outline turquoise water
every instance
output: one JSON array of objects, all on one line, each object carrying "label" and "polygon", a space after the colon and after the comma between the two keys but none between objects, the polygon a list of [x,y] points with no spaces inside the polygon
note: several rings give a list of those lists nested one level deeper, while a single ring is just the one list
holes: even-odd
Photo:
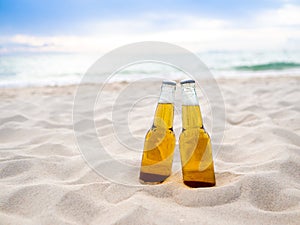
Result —
[{"label": "turquoise water", "polygon": [[[14,54],[10,55],[0,55],[0,87],[23,86],[63,85],[79,83],[83,75],[88,69],[101,55],[93,54]],[[294,51],[275,51],[271,52],[206,52],[198,54],[199,58],[207,65],[211,72],[216,77],[239,77],[241,78],[251,76],[267,76],[292,75],[296,76],[300,75],[300,52]],[[131,66],[117,73],[109,82],[118,81],[131,81],[152,76],[164,79],[178,79],[185,78],[185,73],[166,65],[150,63],[145,63]]]},{"label": "turquoise water", "polygon": [[247,66],[247,65],[233,67],[235,68],[232,68],[238,70],[243,71],[259,71],[276,70],[282,70],[289,69],[300,68],[300,63],[288,62],[271,62],[269,63],[268,63],[252,65]]}]

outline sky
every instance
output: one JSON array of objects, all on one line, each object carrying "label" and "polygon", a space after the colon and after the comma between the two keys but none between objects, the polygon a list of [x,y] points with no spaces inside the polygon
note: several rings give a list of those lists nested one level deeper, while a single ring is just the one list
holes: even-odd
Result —
[{"label": "sky", "polygon": [[0,0],[0,54],[19,52],[103,52],[111,50],[122,45],[140,41],[164,41],[180,45],[194,51],[224,51],[269,50],[300,50],[300,0],[205,0],[176,0],[144,1],[130,0],[126,1],[118,0],[103,1],[99,0],[54,0],[50,1],[28,0]]}]

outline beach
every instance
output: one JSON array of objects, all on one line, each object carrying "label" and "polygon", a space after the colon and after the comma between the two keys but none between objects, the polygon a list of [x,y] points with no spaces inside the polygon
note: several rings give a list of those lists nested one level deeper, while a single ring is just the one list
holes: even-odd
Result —
[{"label": "beach", "polygon": [[[217,82],[224,100],[225,108],[225,125],[224,136],[221,142],[213,144],[213,150],[218,147],[218,152],[214,154],[214,158],[217,186],[210,188],[191,189],[183,184],[180,168],[175,168],[173,175],[160,185],[124,185],[101,176],[91,169],[84,159],[77,143],[73,128],[72,112],[77,85],[12,88],[0,88],[0,224],[75,224],[128,224],[132,225],[149,224],[157,225],[174,224],[205,224],[209,225],[224,224],[233,225],[248,224],[297,225],[300,219],[300,76],[278,76],[276,77],[218,78]],[[100,105],[101,109],[95,111],[95,124],[103,144],[111,152],[112,156],[119,156],[136,166],[140,164],[141,152],[126,152],[115,137],[110,125],[114,122],[106,113],[111,111],[113,99],[127,86],[129,82],[115,82],[107,85],[103,92],[104,96]],[[139,105],[129,116],[130,129],[141,141],[152,122],[157,99],[153,98]],[[177,139],[181,130],[180,112],[175,114],[174,129]],[[204,122],[210,121],[205,105],[200,99],[200,105],[203,109]],[[140,91],[149,88],[149,83],[140,83]],[[133,104],[129,96],[123,104]],[[85,128],[84,117],[79,127]],[[159,91],[160,83],[153,88]],[[138,176],[130,179],[138,181]]]}]

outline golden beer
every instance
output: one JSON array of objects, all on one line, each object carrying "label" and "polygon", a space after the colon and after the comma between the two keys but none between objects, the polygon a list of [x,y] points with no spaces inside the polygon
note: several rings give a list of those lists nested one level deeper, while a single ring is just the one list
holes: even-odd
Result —
[{"label": "golden beer", "polygon": [[161,94],[159,102],[156,109],[155,116],[152,128],[147,132],[145,139],[144,147],[140,172],[140,182],[144,184],[157,184],[162,182],[171,175],[172,169],[173,155],[176,141],[175,136],[173,129],[174,105],[173,106],[174,99],[174,95],[176,84],[175,82],[167,81],[163,82]]},{"label": "golden beer", "polygon": [[203,126],[202,118],[198,101],[194,86],[195,85],[193,80],[181,81],[182,87],[182,95],[183,99],[182,114],[182,124],[183,128],[179,139],[179,143],[182,167],[183,178],[184,182],[187,186],[194,187],[210,187],[215,185],[214,163],[213,163],[211,143],[210,138],[208,134],[205,130]]}]

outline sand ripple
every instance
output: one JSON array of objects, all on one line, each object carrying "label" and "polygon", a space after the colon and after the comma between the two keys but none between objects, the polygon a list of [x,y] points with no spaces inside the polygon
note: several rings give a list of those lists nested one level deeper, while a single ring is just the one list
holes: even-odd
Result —
[{"label": "sand ripple", "polygon": [[[215,143],[220,149],[215,160],[217,186],[213,188],[191,189],[183,185],[180,171],[174,171],[174,175],[161,185],[149,186],[127,186],[114,183],[100,176],[88,167],[77,148],[73,131],[72,110],[74,87],[41,88],[9,90],[1,90],[0,95],[4,99],[0,104],[0,224],[131,224],[232,224],[299,224],[300,218],[300,94],[300,80],[296,78],[267,78],[269,79],[225,80],[219,81],[226,104],[226,129],[223,143]],[[96,110],[96,127],[100,138],[113,155],[121,154],[124,160],[139,164],[138,152],[129,152],[114,137],[111,125],[112,120],[107,113],[111,108],[112,94],[120,90],[120,84],[112,84],[107,95]],[[149,119],[143,115],[143,110],[150,110],[149,104],[142,104],[129,116],[135,125],[130,128],[136,137],[144,136],[145,128],[138,126],[142,124],[149,124]],[[75,124],[87,133],[92,132],[87,125],[87,117]],[[180,118],[175,118],[175,132],[180,132]],[[124,106],[121,112],[132,100],[122,102]],[[209,115],[205,115],[205,121],[211,121]],[[212,104],[219,104],[217,100]]]}]

